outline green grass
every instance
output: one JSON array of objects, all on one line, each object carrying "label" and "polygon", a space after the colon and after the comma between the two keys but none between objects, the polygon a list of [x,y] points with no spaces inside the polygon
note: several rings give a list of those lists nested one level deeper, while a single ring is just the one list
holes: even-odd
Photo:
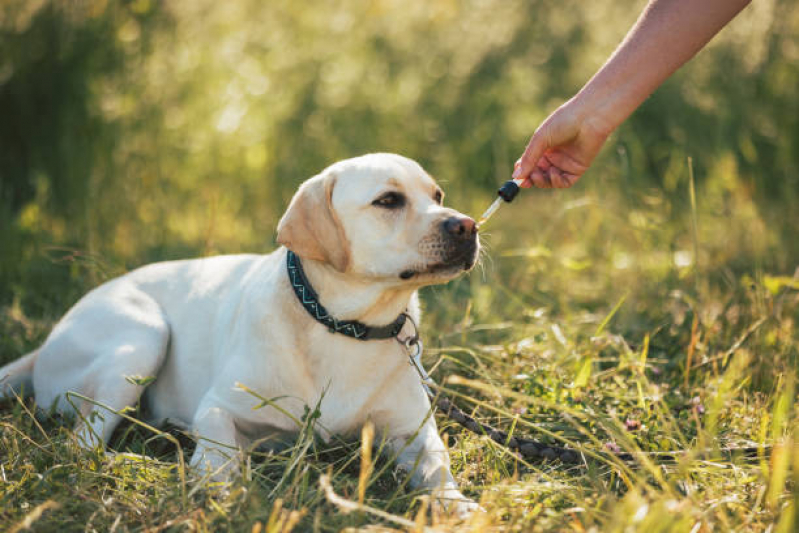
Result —
[{"label": "green grass", "polygon": [[[556,194],[534,190],[501,211],[485,230],[486,253],[479,270],[448,285],[424,290],[425,365],[463,409],[492,424],[553,443],[568,443],[598,457],[579,465],[525,461],[486,439],[467,433],[438,414],[439,427],[449,446],[455,475],[466,494],[480,501],[486,510],[471,521],[473,530],[518,531],[795,531],[799,490],[799,417],[794,407],[799,348],[795,329],[799,315],[799,279],[770,268],[792,259],[768,225],[740,199],[731,218],[703,203],[701,190],[693,211],[668,210],[668,201],[650,190],[630,200],[578,189]],[[451,518],[428,511],[426,496],[409,490],[383,454],[364,462],[358,442],[321,443],[313,437],[311,416],[295,445],[280,453],[254,452],[244,466],[245,476],[226,491],[182,481],[179,457],[189,458],[194,442],[176,430],[163,434],[126,421],[110,445],[115,455],[78,451],[68,424],[52,417],[34,415],[32,402],[6,401],[0,410],[0,523],[6,531],[31,521],[35,531],[177,530],[329,531],[373,525],[406,529],[409,522],[455,531],[463,528]],[[10,360],[40,342],[59,315],[85,288],[115,272],[73,255],[67,263],[44,261],[68,280],[61,295],[31,314],[16,303],[2,309],[0,359]],[[628,451],[685,451],[676,461],[623,464],[600,452],[613,448]],[[328,500],[319,482],[328,475],[335,495],[355,503],[364,489],[363,506],[351,511]],[[754,457],[723,453],[720,448],[770,445],[770,452]]]}]

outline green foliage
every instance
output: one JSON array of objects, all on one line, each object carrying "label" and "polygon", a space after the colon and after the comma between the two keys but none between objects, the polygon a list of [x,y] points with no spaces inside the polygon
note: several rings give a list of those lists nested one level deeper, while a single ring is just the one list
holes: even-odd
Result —
[{"label": "green foliage", "polygon": [[[486,440],[465,434],[441,417],[459,483],[489,511],[472,525],[503,530],[795,530],[799,463],[795,383],[799,373],[798,210],[799,176],[799,6],[787,0],[757,1],[623,125],[588,174],[570,191],[524,191],[480,230],[487,252],[475,274],[424,292],[426,363],[460,404],[488,422],[554,442],[569,440],[591,453],[610,446],[630,451],[687,450],[674,464],[627,467],[602,460],[578,468],[554,463],[526,464]],[[0,359],[7,362],[38,345],[69,306],[96,284],[146,262],[215,253],[270,250],[275,224],[297,184],[337,159],[377,150],[402,153],[421,161],[443,184],[449,205],[477,216],[488,204],[538,122],[579,88],[619,41],[642,3],[500,0],[428,2],[327,2],[310,7],[291,1],[187,2],[11,0],[0,5]],[[280,452],[256,451],[243,479],[219,494],[180,483],[178,455],[190,453],[193,442],[127,422],[114,437],[115,456],[77,452],[68,426],[51,417],[33,417],[31,405],[10,401],[0,409],[0,530],[32,520],[38,530],[136,530],[190,527],[205,530],[281,529],[298,521],[300,529],[331,531],[394,521],[367,510],[346,514],[326,499],[318,481],[327,473],[336,495],[357,501],[360,449],[350,442],[318,443],[311,434],[316,412],[310,405],[299,441]],[[414,522],[425,501],[392,475],[390,461],[381,455],[366,475],[365,505]],[[770,457],[725,456],[719,449],[753,443],[773,446]],[[695,201],[690,201],[688,155],[694,160]],[[442,528],[457,528],[445,517],[433,517]],[[146,385],[150,376],[129,376]]]},{"label": "green foliage", "polygon": [[[20,283],[46,243],[72,247],[122,266],[193,253],[268,248],[276,220],[297,184],[333,161],[370,151],[397,151],[420,161],[446,184],[453,202],[476,210],[506,176],[533,129],[550,110],[574,93],[616,44],[636,13],[629,5],[508,1],[419,3],[411,6],[397,0],[370,3],[334,2],[308,9],[294,2],[132,2],[13,0],[0,9],[0,111],[0,222],[6,230],[1,234],[0,299],[10,300],[9,284]],[[710,190],[716,209],[730,209],[730,195],[752,197],[759,213],[769,201],[792,206],[799,190],[799,104],[793,94],[799,80],[798,8],[788,0],[756,3],[708,49],[657,92],[620,131],[580,188],[661,189],[681,208],[685,158],[694,155],[700,190]],[[795,209],[780,213],[796,225]]]}]

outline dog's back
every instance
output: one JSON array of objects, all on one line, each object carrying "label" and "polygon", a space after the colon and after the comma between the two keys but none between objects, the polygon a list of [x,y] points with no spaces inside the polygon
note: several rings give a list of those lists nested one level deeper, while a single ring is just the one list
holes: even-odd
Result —
[{"label": "dog's back", "polygon": [[33,394],[33,370],[38,353],[38,349],[29,353],[21,358],[6,365],[0,368],[0,397],[12,395],[29,395]]}]

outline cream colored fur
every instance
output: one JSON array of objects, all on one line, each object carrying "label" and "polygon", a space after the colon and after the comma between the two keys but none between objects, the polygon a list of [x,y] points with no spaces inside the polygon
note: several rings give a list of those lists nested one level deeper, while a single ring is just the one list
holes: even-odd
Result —
[{"label": "cream colored fur", "polygon": [[[253,408],[260,400],[242,389],[242,385],[275,402],[295,418],[301,418],[307,406],[322,405],[317,430],[326,440],[331,434],[356,435],[368,419],[386,436],[401,468],[411,472],[411,485],[429,489],[459,512],[469,512],[475,505],[460,494],[450,473],[448,453],[438,435],[428,400],[402,346],[395,340],[360,341],[331,332],[311,318],[293,293],[286,272],[286,249],[282,247],[268,255],[236,255],[152,264],[116,278],[91,291],[66,313],[39,350],[22,361],[0,369],[0,377],[17,387],[31,379],[38,405],[73,412],[66,393],[75,392],[117,411],[140,401],[154,424],[167,420],[189,427],[201,438],[190,463],[199,470],[224,479],[237,471],[239,455],[255,441],[298,430],[294,420],[273,407]],[[335,317],[385,326],[406,309],[418,324],[420,320],[416,290],[423,285],[446,282],[472,265],[441,268],[441,222],[457,213],[436,202],[437,185],[417,163],[394,154],[374,154],[337,163],[302,185],[280,223],[277,240],[302,256],[306,274],[324,305]],[[120,419],[119,415],[73,396],[82,418],[76,427],[83,445],[94,446],[106,443]],[[375,208],[373,200],[386,190],[401,191],[408,203],[401,211]],[[412,268],[418,273],[407,281],[399,273]],[[145,388],[138,378],[156,378]],[[403,335],[411,333],[407,323]]]}]

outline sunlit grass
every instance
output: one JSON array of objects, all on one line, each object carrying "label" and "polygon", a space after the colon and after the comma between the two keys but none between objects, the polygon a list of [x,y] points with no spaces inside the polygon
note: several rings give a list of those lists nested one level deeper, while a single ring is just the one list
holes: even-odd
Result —
[{"label": "sunlit grass", "polygon": [[[471,519],[474,530],[679,531],[731,530],[792,531],[796,524],[797,414],[794,407],[798,349],[796,327],[799,298],[795,278],[780,272],[740,269],[741,255],[717,255],[710,240],[722,220],[701,208],[701,190],[698,197],[696,250],[691,221],[664,216],[661,201],[644,195],[637,209],[611,196],[576,191],[569,199],[562,193],[555,202],[540,202],[547,192],[533,191],[492,219],[487,238],[490,251],[480,272],[425,292],[426,363],[435,378],[463,408],[486,422],[554,444],[574,446],[585,453],[585,463],[529,462],[439,416],[438,422],[450,448],[455,476],[467,494],[480,501],[487,512]],[[371,458],[357,442],[320,443],[305,429],[294,445],[280,452],[254,451],[244,468],[244,478],[225,491],[198,488],[189,480],[187,494],[181,487],[178,454],[191,454],[192,440],[175,431],[180,447],[137,424],[126,424],[115,434],[112,457],[77,451],[68,427],[53,419],[32,417],[31,406],[8,401],[2,410],[0,442],[4,481],[0,521],[11,526],[35,515],[37,529],[82,530],[87,523],[96,529],[136,530],[169,525],[204,529],[333,530],[370,524],[406,528],[410,523],[459,530],[452,518],[429,512],[425,495],[409,491],[404,478],[394,478],[391,461],[377,449]],[[59,304],[54,304],[39,321],[12,305],[3,310],[3,349],[8,359],[38,343],[56,318]],[[726,245],[746,248],[751,227],[747,215],[723,219],[723,225],[738,236],[726,238]],[[84,283],[86,270],[106,278],[99,260],[85,261],[74,255],[73,295]],[[613,459],[609,451],[678,452],[670,459],[645,456],[629,465]],[[728,449],[761,446],[764,452],[752,457]],[[330,494],[319,483],[327,475]]]}]

